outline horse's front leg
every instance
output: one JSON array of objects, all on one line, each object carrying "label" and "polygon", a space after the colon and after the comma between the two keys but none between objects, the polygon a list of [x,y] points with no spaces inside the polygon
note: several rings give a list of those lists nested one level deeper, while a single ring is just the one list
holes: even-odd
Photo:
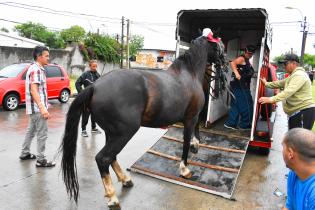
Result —
[{"label": "horse's front leg", "polygon": [[195,154],[198,153],[200,140],[199,125],[199,120],[197,120],[197,122],[195,126],[194,135],[194,136],[191,143],[190,144],[190,151]]},{"label": "horse's front leg", "polygon": [[192,119],[185,120],[184,125],[184,137],[182,157],[180,165],[180,172],[181,176],[188,179],[192,177],[192,173],[187,166],[187,162],[188,154],[190,146],[190,142],[191,138],[193,132],[198,119],[198,117],[195,117]]}]

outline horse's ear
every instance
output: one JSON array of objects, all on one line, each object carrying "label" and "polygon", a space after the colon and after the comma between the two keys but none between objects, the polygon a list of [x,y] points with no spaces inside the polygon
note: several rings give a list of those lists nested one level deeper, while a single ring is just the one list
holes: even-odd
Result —
[{"label": "horse's ear", "polygon": [[213,31],[213,37],[216,38],[220,37],[221,28],[219,26],[219,28]]},{"label": "horse's ear", "polygon": [[199,27],[198,30],[198,36],[202,36],[202,31]]}]

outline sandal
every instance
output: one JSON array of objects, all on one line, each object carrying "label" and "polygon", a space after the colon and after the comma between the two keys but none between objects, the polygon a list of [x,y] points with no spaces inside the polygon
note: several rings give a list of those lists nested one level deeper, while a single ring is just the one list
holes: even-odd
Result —
[{"label": "sandal", "polygon": [[22,160],[29,160],[36,159],[36,155],[29,153],[26,155],[18,157]]},{"label": "sandal", "polygon": [[37,167],[53,167],[57,164],[56,163],[51,161],[46,161],[48,160],[44,159],[40,161],[38,160],[37,159],[36,166]]}]

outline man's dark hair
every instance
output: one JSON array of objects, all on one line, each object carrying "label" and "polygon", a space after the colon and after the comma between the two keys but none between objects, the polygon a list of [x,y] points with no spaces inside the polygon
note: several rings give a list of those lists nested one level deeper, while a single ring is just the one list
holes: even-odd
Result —
[{"label": "man's dark hair", "polygon": [[310,162],[315,161],[315,133],[309,130],[302,128],[296,128],[289,130],[285,135],[284,139],[284,143],[289,147],[296,151],[299,154],[300,158],[306,162]]},{"label": "man's dark hair", "polygon": [[45,46],[36,46],[33,51],[33,58],[36,62],[38,56],[42,55],[43,51],[48,51],[49,53],[49,49]]}]

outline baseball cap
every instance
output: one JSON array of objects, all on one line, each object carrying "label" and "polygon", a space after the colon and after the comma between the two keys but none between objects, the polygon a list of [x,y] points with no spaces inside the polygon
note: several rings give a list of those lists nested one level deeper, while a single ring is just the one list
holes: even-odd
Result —
[{"label": "baseball cap", "polygon": [[246,51],[250,53],[255,53],[256,49],[257,48],[253,45],[247,45],[246,47]]},{"label": "baseball cap", "polygon": [[299,63],[299,58],[296,54],[290,53],[289,54],[285,54],[283,60],[280,60],[279,63],[285,63],[289,61],[294,61],[298,63]]}]

